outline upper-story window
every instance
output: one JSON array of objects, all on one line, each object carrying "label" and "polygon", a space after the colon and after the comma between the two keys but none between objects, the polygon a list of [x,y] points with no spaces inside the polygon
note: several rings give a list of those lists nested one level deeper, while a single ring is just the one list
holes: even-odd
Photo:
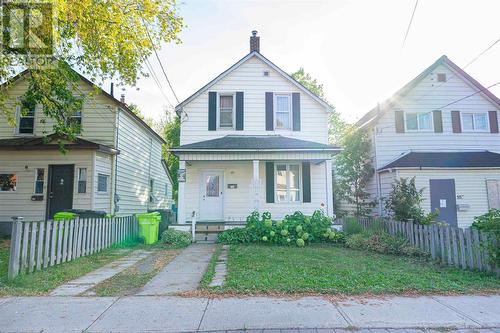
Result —
[{"label": "upper-story window", "polygon": [[82,119],[82,112],[81,110],[76,112],[73,115],[69,117],[67,123],[72,125],[77,126],[76,129],[76,133],[79,134],[81,133]]},{"label": "upper-story window", "polygon": [[292,111],[291,113],[292,106],[291,108],[291,94],[275,94],[275,104],[274,102],[275,108],[275,129],[282,130],[290,130],[292,121],[291,118]]},{"label": "upper-story window", "polygon": [[433,127],[433,121],[431,112],[405,112],[405,127],[406,131],[432,131]]},{"label": "upper-story window", "polygon": [[461,117],[462,131],[466,132],[470,131],[471,132],[489,132],[489,125],[488,114],[485,112],[480,112],[476,113],[470,112],[461,112]]},{"label": "upper-story window", "polygon": [[219,94],[219,127],[223,129],[231,129],[235,126],[233,124],[234,122],[234,94]]},{"label": "upper-story window", "polygon": [[30,103],[26,101],[22,101],[19,109],[19,113],[17,133],[20,134],[34,134],[34,127],[35,113],[36,103]]}]

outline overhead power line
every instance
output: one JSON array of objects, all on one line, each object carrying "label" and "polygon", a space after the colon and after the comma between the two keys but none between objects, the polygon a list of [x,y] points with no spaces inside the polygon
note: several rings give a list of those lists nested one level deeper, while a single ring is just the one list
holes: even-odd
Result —
[{"label": "overhead power line", "polygon": [[406,41],[412,24],[414,17],[418,4],[419,0],[416,0],[410,20],[406,31],[402,45],[403,49],[405,45],[405,43]]},{"label": "overhead power line", "polygon": [[495,86],[500,85],[500,81],[497,82],[489,86],[474,92],[475,93],[473,93],[461,98],[447,104],[436,109],[444,109],[444,108],[454,104],[471,97],[481,92],[483,92]]},{"label": "overhead power line", "polygon": [[500,42],[500,38],[498,39],[484,50],[477,56],[467,63],[464,67],[464,69],[466,68],[476,61],[483,55],[498,43]]},{"label": "overhead power line", "polygon": [[149,33],[148,27],[147,26],[144,21],[144,19],[142,19],[146,32],[147,36],[150,41],[157,60],[165,77],[168,84],[178,104],[179,102],[179,100],[168,77],[165,70],[160,58],[158,55],[156,48],[152,39]]}]

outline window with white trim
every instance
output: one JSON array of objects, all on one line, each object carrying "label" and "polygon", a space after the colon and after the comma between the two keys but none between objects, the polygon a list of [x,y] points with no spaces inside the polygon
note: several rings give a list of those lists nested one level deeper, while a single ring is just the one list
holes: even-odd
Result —
[{"label": "window with white trim", "polygon": [[98,174],[98,186],[97,191],[100,193],[106,193],[108,192],[108,188],[109,176],[104,174]]},{"label": "window with white trim", "polygon": [[72,116],[68,117],[67,122],[68,125],[75,126],[75,132],[76,134],[80,134],[81,133],[82,119],[82,111],[80,110],[81,111],[76,111]]},{"label": "window with white trim", "polygon": [[26,101],[22,101],[18,109],[18,121],[17,134],[33,134],[34,132],[35,113],[36,105],[35,103],[31,103]]},{"label": "window with white trim", "polygon": [[219,127],[225,129],[232,129],[234,121],[234,94],[219,94]]},{"label": "window with white trim", "polygon": [[87,181],[87,169],[85,168],[79,168],[78,171],[78,192],[79,194],[83,194],[86,193]]},{"label": "window with white trim", "polygon": [[281,163],[275,165],[275,174],[276,184],[275,188],[276,194],[276,202],[297,202],[301,201],[301,164]]},{"label": "window with white trim", "polygon": [[0,173],[0,192],[12,192],[16,191],[17,187],[17,177],[15,173]]},{"label": "window with white trim", "polygon": [[43,194],[44,190],[44,189],[45,169],[41,168],[36,168],[35,171],[35,179],[34,190],[34,194]]},{"label": "window with white trim", "polygon": [[275,129],[282,130],[290,130],[292,123],[292,119],[291,94],[275,94],[274,109],[275,115],[274,113],[275,123]]},{"label": "window with white trim", "polygon": [[433,118],[431,112],[405,112],[405,127],[406,131],[433,131]]},{"label": "window with white trim", "polygon": [[489,132],[489,123],[488,114],[485,112],[461,112],[461,123],[463,132]]}]

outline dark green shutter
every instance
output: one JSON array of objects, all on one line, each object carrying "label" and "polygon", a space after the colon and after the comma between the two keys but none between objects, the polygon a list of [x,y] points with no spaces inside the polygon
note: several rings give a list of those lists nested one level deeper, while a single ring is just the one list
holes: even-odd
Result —
[{"label": "dark green shutter", "polygon": [[395,111],[395,123],[396,133],[404,133],[405,131],[404,116],[404,112],[402,111]]},{"label": "dark green shutter", "polygon": [[242,92],[236,92],[236,130],[244,130],[244,93]]},{"label": "dark green shutter", "polygon": [[273,203],[275,202],[274,197],[275,199],[274,190],[274,162],[266,162],[266,203]]},{"label": "dark green shutter", "polygon": [[434,109],[433,114],[434,132],[438,133],[442,133],[443,132],[442,117],[442,112],[439,110],[435,110]]},{"label": "dark green shutter", "polygon": [[211,131],[215,131],[216,129],[217,113],[217,93],[215,92],[209,92],[208,107],[208,130]]},{"label": "dark green shutter", "polygon": [[310,166],[310,162],[302,162],[302,177],[303,197],[303,202],[306,203],[310,203],[311,201],[311,179]]},{"label": "dark green shutter", "polygon": [[266,127],[266,131],[273,131],[274,129],[274,122],[273,97],[273,93],[271,92],[266,92],[265,95],[265,115]]},{"label": "dark green shutter", "polygon": [[300,99],[300,93],[293,93],[292,96],[292,111],[293,127],[293,131],[300,131],[301,129],[301,120]]}]

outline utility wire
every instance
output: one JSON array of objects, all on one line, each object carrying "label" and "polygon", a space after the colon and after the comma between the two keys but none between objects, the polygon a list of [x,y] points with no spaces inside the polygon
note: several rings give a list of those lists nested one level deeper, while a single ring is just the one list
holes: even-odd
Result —
[{"label": "utility wire", "polygon": [[147,26],[145,23],[143,17],[142,20],[147,36],[150,41],[157,60],[165,77],[168,84],[178,104],[179,102],[179,100],[168,77],[165,70],[160,58],[158,55],[156,48],[152,39],[149,33],[149,31]]},{"label": "utility wire", "polygon": [[498,85],[500,85],[500,81],[497,82],[489,86],[474,92],[475,93],[473,93],[462,98],[456,100],[438,108],[437,109],[439,110],[454,104],[471,97],[481,92],[488,90],[488,89]]},{"label": "utility wire", "polygon": [[402,45],[402,48],[404,48],[405,44],[406,41],[412,24],[414,17],[418,4],[419,0],[416,0],[414,8],[408,25],[404,38]]},{"label": "utility wire", "polygon": [[488,51],[498,43],[500,42],[500,38],[498,39],[484,50],[477,56],[466,64],[464,67],[464,69],[471,65],[473,63],[477,60]]}]

